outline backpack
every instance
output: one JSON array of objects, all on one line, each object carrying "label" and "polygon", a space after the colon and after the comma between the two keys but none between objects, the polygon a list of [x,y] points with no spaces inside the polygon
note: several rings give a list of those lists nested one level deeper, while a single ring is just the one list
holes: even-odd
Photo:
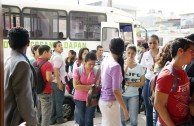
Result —
[{"label": "backpack", "polygon": [[[149,102],[153,107],[154,103],[154,99],[155,95],[154,97],[155,91],[156,83],[159,73],[157,74],[151,79],[149,84],[148,91]],[[174,78],[174,82],[171,88],[171,91],[169,92],[173,92],[176,88],[178,84],[178,81],[176,73],[172,65],[170,64],[164,67],[166,68],[173,74]]]},{"label": "backpack", "polygon": [[46,82],[44,80],[41,72],[41,68],[44,63],[49,62],[47,60],[43,60],[43,62],[42,60],[38,66],[36,61],[32,63],[33,68],[34,68],[37,79],[37,85],[36,83],[35,87],[37,94],[41,94],[44,90],[46,86]]},{"label": "backpack", "polygon": [[[81,77],[83,70],[83,66],[80,66],[79,69],[79,74]],[[95,77],[96,77],[97,73],[97,69],[93,68]]]}]

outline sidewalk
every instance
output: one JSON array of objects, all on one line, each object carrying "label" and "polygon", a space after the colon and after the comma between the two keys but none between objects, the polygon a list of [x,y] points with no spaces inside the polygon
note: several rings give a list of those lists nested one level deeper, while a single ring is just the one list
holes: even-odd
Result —
[{"label": "sidewalk", "polygon": [[[146,124],[146,118],[144,114],[145,113],[140,113],[138,116],[138,126],[145,126]],[[94,126],[101,126],[101,115],[102,114],[96,113],[96,117],[94,119]],[[53,126],[79,126],[74,124],[76,123],[73,121],[69,121],[63,124],[55,125],[50,125]],[[128,122],[127,126],[130,126]]]}]

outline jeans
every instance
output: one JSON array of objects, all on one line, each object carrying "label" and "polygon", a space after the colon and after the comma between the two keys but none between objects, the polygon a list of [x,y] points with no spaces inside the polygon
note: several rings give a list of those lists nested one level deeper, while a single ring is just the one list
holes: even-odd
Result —
[{"label": "jeans", "polygon": [[[123,99],[126,106],[129,112],[130,116],[130,126],[137,126],[138,124],[138,116],[139,102],[139,96],[127,97],[123,96]],[[126,122],[124,116],[122,108],[121,111],[121,118],[122,126],[126,126]]]},{"label": "jeans", "polygon": [[146,112],[146,126],[153,126],[153,107],[150,103],[149,101],[148,92],[149,84],[150,80],[146,79],[145,82],[144,87],[143,85],[143,90],[142,94],[144,99],[144,101]]},{"label": "jeans", "polygon": [[156,125],[158,118],[158,113],[153,106],[153,126],[157,126]]},{"label": "jeans", "polygon": [[76,107],[77,108],[80,120],[79,121],[79,126],[91,126],[95,125],[93,123],[93,116],[95,111],[95,107],[86,107],[86,102],[84,101],[74,100]]},{"label": "jeans", "polygon": [[52,104],[52,111],[51,118],[51,122],[56,122],[58,120],[64,120],[63,117],[63,108],[64,98],[65,88],[64,91],[59,90],[58,85],[57,87],[57,83],[53,83],[52,81],[52,101],[53,99]]},{"label": "jeans", "polygon": [[79,124],[79,120],[80,120],[78,111],[76,105],[75,108],[74,113],[75,117],[74,115],[75,123],[78,124]]},{"label": "jeans", "polygon": [[49,126],[51,114],[51,108],[52,98],[51,94],[47,94],[41,93],[43,94],[39,94],[38,97],[39,97],[38,112],[39,118],[41,115],[41,126]]}]

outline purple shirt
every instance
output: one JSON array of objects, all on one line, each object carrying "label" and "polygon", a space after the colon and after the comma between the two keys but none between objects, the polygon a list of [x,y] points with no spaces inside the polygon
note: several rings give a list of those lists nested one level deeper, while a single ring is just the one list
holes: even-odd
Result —
[{"label": "purple shirt", "polygon": [[101,82],[102,86],[101,93],[101,99],[104,101],[115,101],[116,99],[113,93],[114,90],[120,90],[120,86],[123,79],[120,65],[111,57],[109,57],[104,59],[101,65]]}]

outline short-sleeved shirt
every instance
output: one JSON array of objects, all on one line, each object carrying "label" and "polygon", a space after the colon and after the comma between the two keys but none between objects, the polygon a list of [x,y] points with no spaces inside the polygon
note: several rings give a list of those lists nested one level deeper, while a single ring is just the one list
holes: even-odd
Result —
[{"label": "short-sleeved shirt", "polygon": [[154,61],[150,51],[148,51],[144,53],[142,59],[141,58],[141,63],[140,63],[143,67],[147,68],[147,73],[146,71],[145,77],[150,80],[152,80],[150,79],[154,76],[154,72],[152,71],[150,71],[150,67],[151,69],[154,64]]},{"label": "short-sleeved shirt", "polygon": [[[40,70],[41,70],[42,76],[45,82],[46,82],[46,86],[43,92],[49,94],[53,93],[52,92],[52,90],[51,83],[46,80],[46,72],[51,72],[52,74],[53,70],[54,72],[52,64],[49,62],[47,62],[43,64]],[[46,60],[42,58],[38,58],[37,61],[37,65],[39,65],[41,61]]]},{"label": "short-sleeved shirt", "polygon": [[[82,67],[82,73],[80,76],[80,72],[79,68],[80,69],[79,67],[76,68],[75,69],[73,75],[73,79],[78,79],[80,82],[80,84],[85,85],[91,85],[95,83],[95,75],[94,71],[95,67],[93,70],[92,68],[90,72],[87,76],[86,72],[85,67],[84,65],[80,66],[81,67]],[[88,91],[79,90],[75,90],[74,95],[74,99],[77,100],[82,101],[86,101],[87,96],[88,92]]]},{"label": "short-sleeved shirt", "polygon": [[104,58],[102,63],[101,66],[101,83],[102,87],[101,92],[101,100],[106,101],[115,101],[116,99],[113,93],[114,90],[120,90],[120,86],[122,82],[123,79],[122,75],[121,68],[117,61],[116,61],[110,56],[105,58]]},{"label": "short-sleeved shirt", "polygon": [[[142,66],[139,64],[137,64],[136,67],[132,68],[133,69],[129,68],[128,69],[126,73],[125,78],[127,82],[140,82],[140,78],[144,75],[144,71]],[[139,90],[138,92],[139,87],[125,86],[125,91],[122,95],[126,97],[131,97],[139,95]]]},{"label": "short-sleeved shirt", "polygon": [[[163,92],[161,93],[169,94],[168,99],[167,105],[167,109],[169,113],[170,117],[175,124],[178,124],[189,121],[190,117],[189,106],[190,96],[189,98],[190,86],[189,81],[186,73],[184,70],[180,70],[176,69],[175,70],[177,76],[178,82],[178,84],[175,90],[171,92],[170,89],[171,91],[174,81],[174,77],[170,71],[168,69],[164,68],[165,69],[162,69],[158,77],[156,84],[156,91]],[[163,124],[165,124],[161,117],[159,115],[159,122]]]},{"label": "short-sleeved shirt", "polygon": [[[67,74],[65,70],[65,62],[61,54],[57,52],[54,52],[51,58],[51,61],[53,65],[53,68],[58,68],[59,70],[59,72],[60,78],[63,84],[65,84],[65,77]],[[57,82],[56,78],[53,82],[57,83]]]}]

